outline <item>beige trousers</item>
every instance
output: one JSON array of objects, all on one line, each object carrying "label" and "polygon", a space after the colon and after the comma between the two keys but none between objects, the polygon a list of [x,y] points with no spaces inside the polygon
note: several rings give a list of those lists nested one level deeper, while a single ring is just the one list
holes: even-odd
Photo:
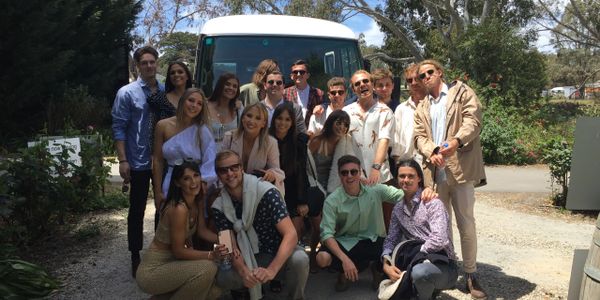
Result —
[{"label": "beige trousers", "polygon": [[[450,229],[452,224],[452,216],[454,212],[460,236],[462,257],[463,261],[463,268],[466,273],[472,273],[476,271],[477,245],[477,240],[476,227],[474,215],[474,205],[475,201],[474,192],[474,182],[470,181],[465,183],[449,186],[447,181],[437,184],[437,191],[449,214]],[[450,239],[453,239],[452,234]]]},{"label": "beige trousers", "polygon": [[137,272],[136,279],[139,287],[145,292],[154,295],[159,295],[158,299],[216,299],[220,293],[220,289],[214,285],[217,267],[214,262],[206,260],[177,260],[170,251],[164,251],[149,249],[143,256]]}]

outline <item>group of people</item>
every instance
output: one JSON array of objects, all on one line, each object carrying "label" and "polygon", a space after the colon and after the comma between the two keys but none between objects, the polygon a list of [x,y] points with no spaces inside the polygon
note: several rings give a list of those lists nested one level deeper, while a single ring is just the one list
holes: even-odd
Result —
[{"label": "group of people", "polygon": [[[216,299],[224,289],[230,291],[235,299],[261,299],[264,283],[274,292],[280,292],[290,299],[302,299],[309,273],[325,268],[339,272],[335,287],[336,291],[345,291],[363,269],[371,268],[374,289],[385,276],[393,281],[400,280],[406,271],[397,266],[391,253],[402,241],[415,239],[423,241],[419,252],[443,254],[447,259],[441,262],[426,261],[413,267],[410,276],[417,299],[430,299],[440,290],[454,287],[458,274],[451,229],[452,211],[456,215],[468,292],[476,299],[487,298],[476,276],[477,239],[473,212],[475,187],[486,183],[479,137],[481,129],[481,105],[473,90],[459,80],[447,84],[443,79],[443,68],[437,61],[427,60],[410,66],[403,72],[411,97],[402,103],[392,98],[393,76],[389,70],[355,71],[349,85],[357,100],[345,106],[349,94],[345,78],[334,77],[327,81],[327,93],[308,84],[310,72],[308,63],[300,59],[290,66],[291,87],[284,88],[284,75],[275,60],[267,59],[260,62],[250,83],[242,85],[234,74],[226,73],[219,77],[210,97],[192,86],[190,70],[181,62],[169,63],[164,86],[156,80],[158,52],[149,46],[135,50],[133,57],[139,72],[138,78],[118,91],[112,111],[114,136],[119,162],[119,171],[125,183],[131,185],[128,221],[128,243],[131,254],[132,272],[142,290],[150,294],[178,299]],[[142,258],[143,220],[151,180],[156,210],[154,239]],[[229,231],[233,237],[231,246],[220,240],[219,234]],[[301,245],[305,235],[310,249],[308,256]],[[230,260],[232,268],[218,267]]]}]

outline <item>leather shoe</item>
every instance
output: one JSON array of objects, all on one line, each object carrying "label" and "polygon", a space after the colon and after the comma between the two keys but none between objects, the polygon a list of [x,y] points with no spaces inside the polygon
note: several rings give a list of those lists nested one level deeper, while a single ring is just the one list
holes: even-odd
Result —
[{"label": "leather shoe", "polygon": [[466,284],[466,288],[467,290],[470,294],[472,299],[481,300],[487,299],[487,295],[483,289],[479,284],[476,278],[473,274],[467,274]]},{"label": "leather shoe", "polygon": [[140,262],[140,258],[139,253],[136,257],[136,255],[132,255],[132,260],[131,258],[132,264],[132,270],[131,268],[132,273],[132,277],[135,278],[136,278],[137,269],[138,269]]},{"label": "leather shoe", "polygon": [[344,273],[339,273],[336,284],[335,285],[335,289],[337,292],[341,292],[346,291],[349,287],[349,283],[347,278],[346,278]]}]

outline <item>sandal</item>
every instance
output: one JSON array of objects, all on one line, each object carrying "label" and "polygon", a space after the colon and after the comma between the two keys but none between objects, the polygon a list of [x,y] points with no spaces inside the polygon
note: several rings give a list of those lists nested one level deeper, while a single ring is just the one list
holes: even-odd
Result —
[{"label": "sandal", "polygon": [[276,293],[280,293],[282,290],[282,284],[280,280],[277,280],[273,279],[275,280],[271,280],[270,284],[269,284],[271,292]]}]

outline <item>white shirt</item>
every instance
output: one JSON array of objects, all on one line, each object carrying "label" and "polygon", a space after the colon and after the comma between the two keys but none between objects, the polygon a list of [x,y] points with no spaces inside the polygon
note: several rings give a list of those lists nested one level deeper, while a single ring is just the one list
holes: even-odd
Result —
[{"label": "white shirt", "polygon": [[[428,96],[431,104],[430,108],[431,124],[433,142],[440,147],[446,138],[446,104],[447,100],[448,88],[446,84],[442,84],[442,89],[438,98],[434,98],[430,95]],[[441,182],[446,181],[446,175],[443,168],[437,168],[436,179],[437,182]]]},{"label": "white shirt", "polygon": [[265,106],[267,110],[268,114],[268,120],[267,127],[270,127],[272,118],[274,113],[274,110],[280,105],[284,103],[284,99],[282,98],[277,104],[272,107],[271,108],[266,100],[266,99],[261,101]]},{"label": "white shirt", "polygon": [[[350,115],[350,125],[349,132],[355,140],[362,151],[364,165],[363,167],[369,175],[376,154],[380,139],[385,139],[392,140],[395,125],[393,111],[386,105],[375,100],[373,105],[362,117],[361,114],[362,109],[357,101],[342,108]],[[387,155],[383,162],[380,171],[381,175],[378,182],[386,182],[392,178],[390,171]]]},{"label": "white shirt", "polygon": [[310,88],[311,87],[307,84],[308,85],[304,88],[306,89],[300,90],[297,86],[296,88],[297,94],[298,104],[302,107],[303,117],[306,117],[306,113],[308,104]]},{"label": "white shirt", "polygon": [[310,119],[309,122],[308,132],[310,132],[314,135],[315,135],[319,134],[322,130],[324,126],[325,121],[334,110],[330,104],[325,110],[325,112],[318,116],[314,114],[312,114]]},{"label": "white shirt", "polygon": [[395,116],[395,126],[394,137],[392,145],[392,156],[398,156],[400,160],[415,159],[421,166],[422,162],[422,157],[415,148],[415,144],[413,139],[414,135],[414,114],[417,107],[411,97],[407,101],[403,102],[397,106],[394,116]]}]

